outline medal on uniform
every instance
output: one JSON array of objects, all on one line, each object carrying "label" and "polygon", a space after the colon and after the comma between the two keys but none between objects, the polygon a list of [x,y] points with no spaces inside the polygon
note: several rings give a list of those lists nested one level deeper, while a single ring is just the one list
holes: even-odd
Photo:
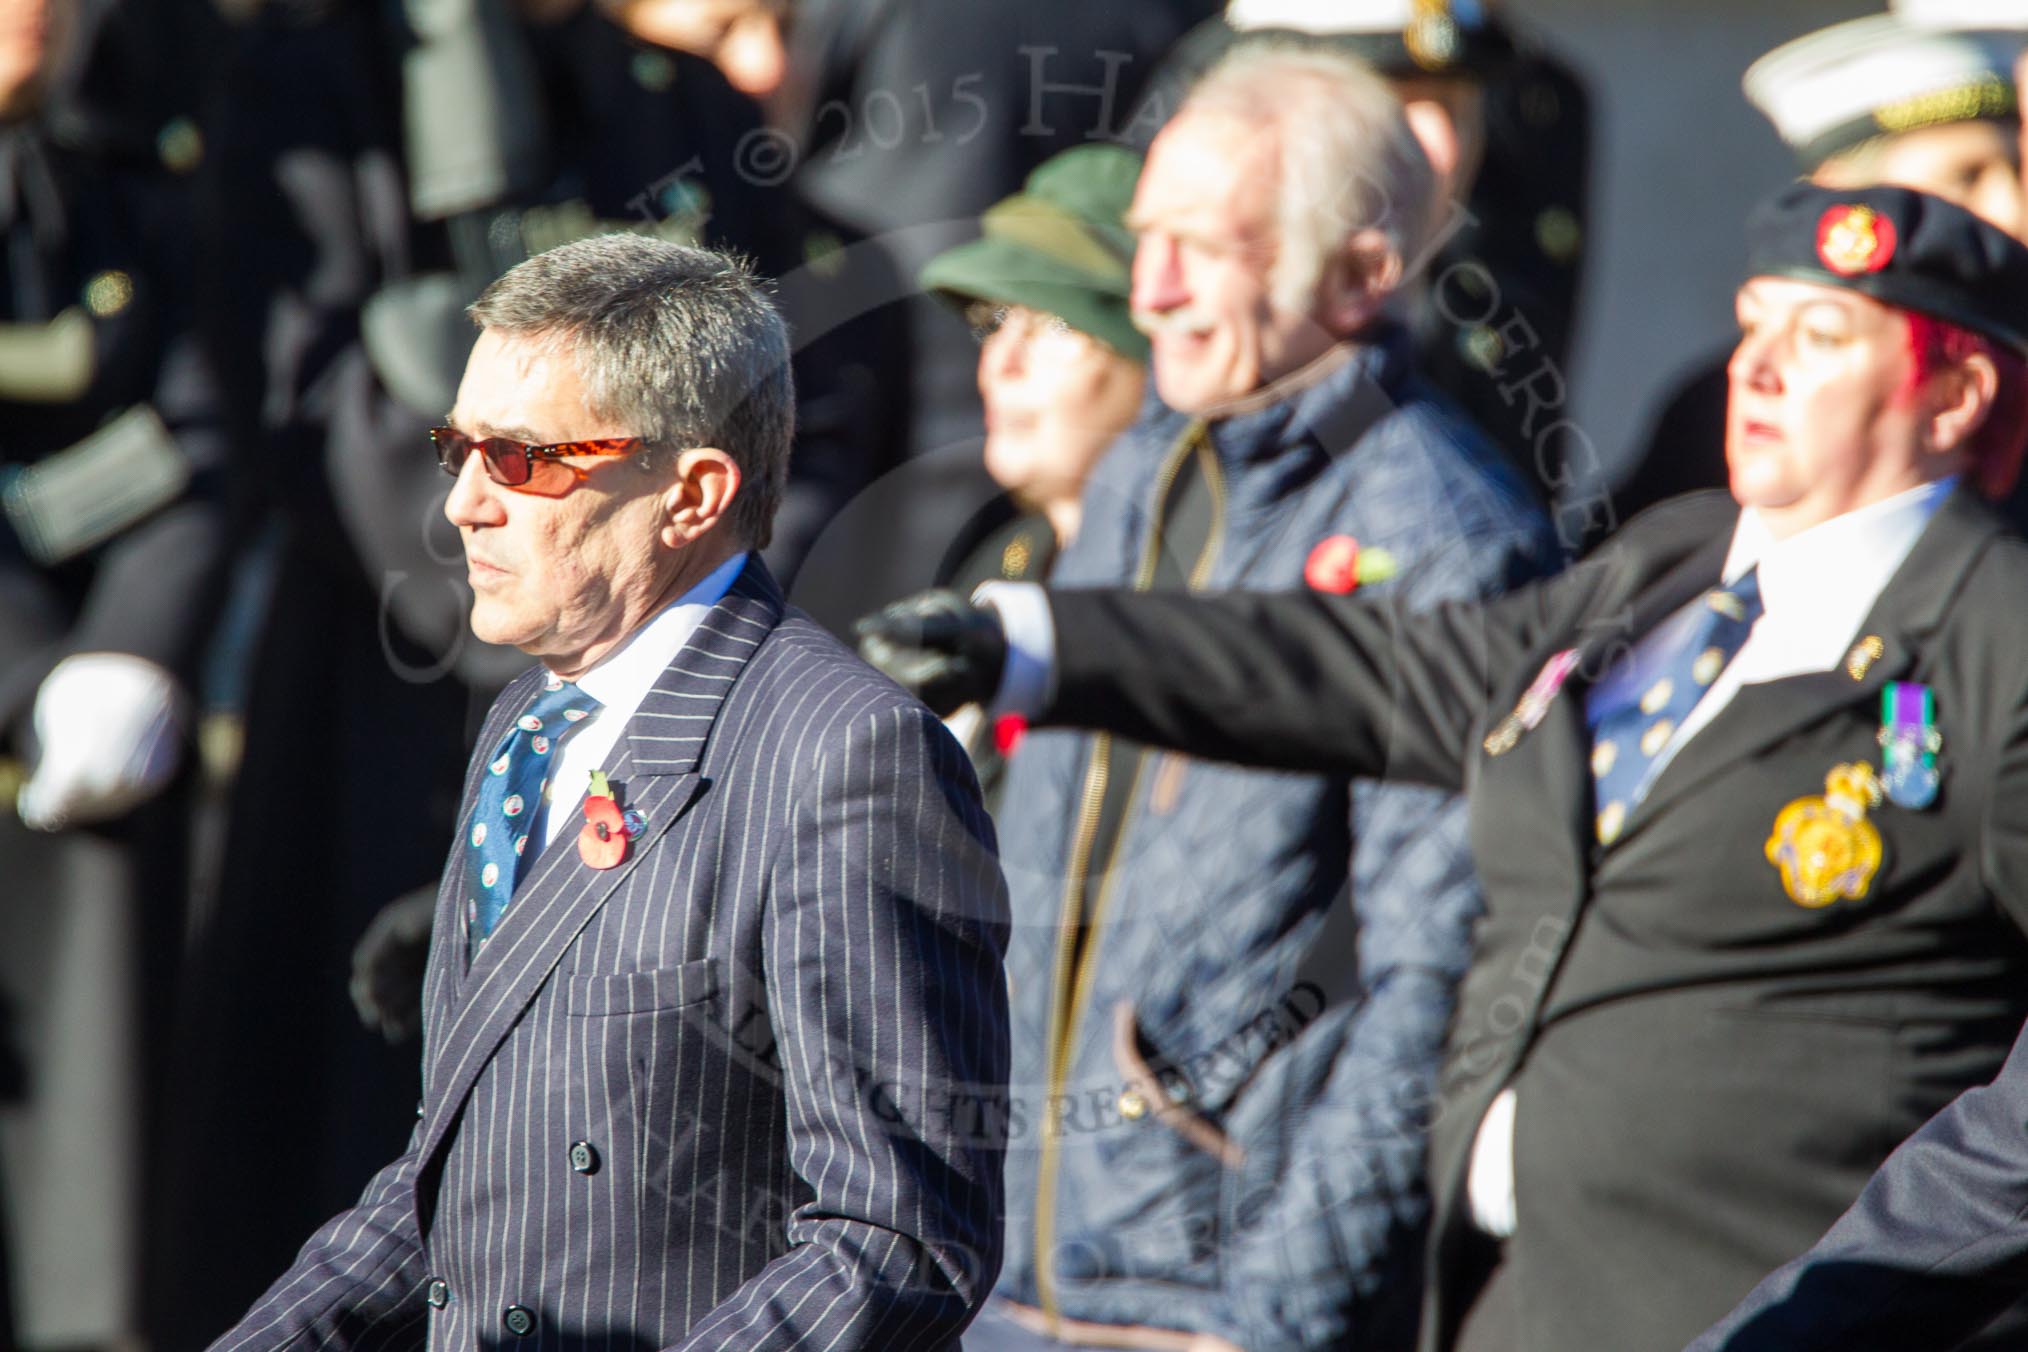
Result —
[{"label": "medal on uniform", "polygon": [[1544,718],[1551,703],[1578,663],[1578,649],[1567,649],[1553,655],[1535,677],[1514,708],[1484,740],[1484,747],[1490,754],[1499,755],[1512,748],[1524,732],[1532,731]]},{"label": "medal on uniform", "polygon": [[1882,860],[1882,838],[1866,814],[1882,802],[1883,786],[1870,765],[1840,763],[1827,774],[1824,795],[1798,798],[1780,810],[1765,846],[1766,859],[1777,868],[1788,896],[1800,906],[1815,909],[1843,900],[1859,900],[1866,895]]},{"label": "medal on uniform", "polygon": [[1910,682],[1890,682],[1883,688],[1881,698],[1881,728],[1877,737],[1882,750],[1882,786],[1888,800],[1901,807],[1919,810],[1934,804],[1941,778],[1934,762],[1943,742],[1934,722],[1934,698],[1929,686]]}]

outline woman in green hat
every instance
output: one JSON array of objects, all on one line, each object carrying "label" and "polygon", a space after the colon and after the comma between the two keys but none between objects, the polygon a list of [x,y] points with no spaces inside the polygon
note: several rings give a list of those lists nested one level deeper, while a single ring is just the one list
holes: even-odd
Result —
[{"label": "woman in green hat", "polygon": [[[936,256],[920,274],[923,287],[964,309],[981,344],[977,378],[985,409],[984,465],[1006,496],[989,507],[960,538],[939,574],[943,583],[966,591],[990,579],[1043,581],[1059,548],[1077,532],[1086,477],[1097,460],[1136,416],[1142,397],[1149,342],[1130,322],[1128,300],[1134,238],[1123,222],[1140,168],[1140,156],[1118,145],[1098,142],[1064,151],[1035,169],[1020,192],[992,206],[982,218],[982,238]],[[975,707],[949,720],[972,753],[990,800],[998,780],[1000,753]]]}]

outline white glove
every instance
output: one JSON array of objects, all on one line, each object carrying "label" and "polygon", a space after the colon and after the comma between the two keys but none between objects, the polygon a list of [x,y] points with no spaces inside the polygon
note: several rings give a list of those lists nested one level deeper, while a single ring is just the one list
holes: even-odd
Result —
[{"label": "white glove", "polygon": [[91,653],[70,656],[58,663],[39,687],[31,718],[41,755],[18,795],[16,807],[23,824],[43,832],[116,817],[159,792],[173,776],[181,760],[187,699],[173,676],[153,662],[127,654]]}]

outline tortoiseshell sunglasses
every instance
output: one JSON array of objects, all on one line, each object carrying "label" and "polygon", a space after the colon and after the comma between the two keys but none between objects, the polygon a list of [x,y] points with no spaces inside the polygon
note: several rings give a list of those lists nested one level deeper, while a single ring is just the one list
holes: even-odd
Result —
[{"label": "tortoiseshell sunglasses", "polygon": [[455,478],[475,451],[480,455],[485,472],[493,482],[519,491],[558,497],[588,476],[588,469],[564,463],[566,457],[614,457],[628,455],[644,445],[639,436],[534,445],[502,438],[475,438],[448,426],[429,430],[441,468]]}]

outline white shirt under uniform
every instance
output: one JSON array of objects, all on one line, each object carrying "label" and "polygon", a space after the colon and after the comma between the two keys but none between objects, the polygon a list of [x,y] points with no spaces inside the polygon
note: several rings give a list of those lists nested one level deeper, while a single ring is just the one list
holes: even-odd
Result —
[{"label": "white shirt under uniform", "polygon": [[676,601],[668,605],[577,681],[578,688],[601,702],[595,713],[576,724],[558,747],[556,764],[544,791],[547,806],[544,846],[568,825],[574,832],[581,824],[566,810],[583,798],[592,770],[609,769],[613,751],[623,730],[658,679],[699,628],[708,612],[721,600],[744,567],[747,556],[743,551],[726,561]]}]

